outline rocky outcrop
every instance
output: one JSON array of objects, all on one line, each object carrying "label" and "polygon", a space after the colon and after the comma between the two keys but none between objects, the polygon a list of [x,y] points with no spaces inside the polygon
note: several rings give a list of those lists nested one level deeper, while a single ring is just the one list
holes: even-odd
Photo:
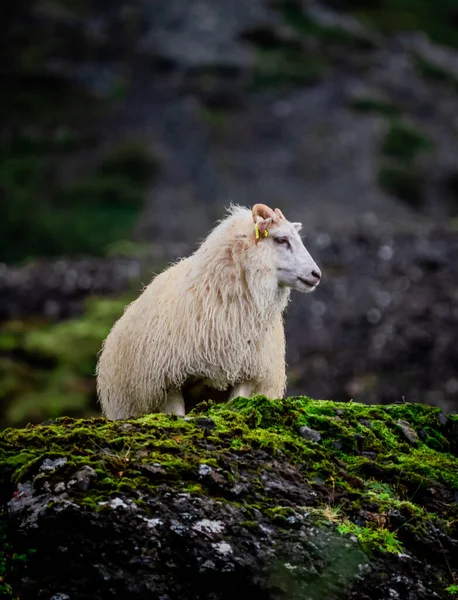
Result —
[{"label": "rocky outcrop", "polygon": [[0,434],[0,534],[4,539],[0,552],[0,597],[8,599],[100,600],[111,599],[232,599],[236,594],[257,599],[320,600],[449,599],[456,583],[453,576],[458,567],[458,421],[424,405],[408,405],[386,407],[311,401],[303,396],[275,402],[261,397],[237,400],[227,405],[201,407],[185,419],[162,415],[151,415],[123,422],[63,419],[22,430],[7,430]]}]

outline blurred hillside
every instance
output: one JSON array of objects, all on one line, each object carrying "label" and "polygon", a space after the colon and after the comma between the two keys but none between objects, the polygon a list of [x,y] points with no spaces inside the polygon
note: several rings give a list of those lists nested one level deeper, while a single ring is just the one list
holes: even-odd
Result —
[{"label": "blurred hillside", "polygon": [[[287,318],[290,393],[389,403],[403,399],[434,403],[455,411],[458,405],[455,343],[458,331],[458,301],[456,269],[458,198],[458,7],[454,0],[346,0],[313,1],[223,0],[219,2],[171,0],[80,4],[71,0],[37,0],[9,5],[2,28],[2,92],[0,104],[0,260],[5,264],[0,273],[0,423],[20,423],[65,413],[80,414],[96,410],[92,375],[97,348],[121,307],[116,296],[130,297],[170,260],[192,250],[231,201],[249,206],[258,201],[280,207],[289,218],[303,221],[311,250],[324,269],[325,279],[313,299],[295,296]],[[114,300],[89,299],[110,293]]]}]

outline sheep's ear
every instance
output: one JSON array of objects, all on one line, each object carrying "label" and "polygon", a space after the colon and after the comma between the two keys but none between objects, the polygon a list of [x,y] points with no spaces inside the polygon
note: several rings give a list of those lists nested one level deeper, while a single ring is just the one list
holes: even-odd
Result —
[{"label": "sheep's ear", "polygon": [[269,228],[272,223],[272,218],[263,218],[258,216],[257,221],[259,231],[262,235]]},{"label": "sheep's ear", "polygon": [[303,226],[302,223],[298,222],[296,222],[292,223],[292,224],[298,233],[299,232],[301,231]]}]

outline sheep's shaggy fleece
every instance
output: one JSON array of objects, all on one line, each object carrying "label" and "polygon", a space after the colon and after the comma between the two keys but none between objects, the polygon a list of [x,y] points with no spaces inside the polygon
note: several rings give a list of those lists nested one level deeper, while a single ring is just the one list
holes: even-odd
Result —
[{"label": "sheep's shaggy fleece", "polygon": [[283,397],[286,383],[285,364],[285,341],[282,315],[290,294],[289,288],[279,287],[267,244],[254,242],[252,212],[246,208],[230,207],[229,216],[217,225],[194,254],[178,262],[154,278],[138,298],[127,307],[123,315],[115,324],[103,345],[97,368],[97,388],[104,415],[110,419],[120,419],[152,412],[161,412],[165,407],[169,389],[185,389],[189,382],[199,382],[216,390],[229,390],[237,383],[250,380],[253,394],[261,393],[274,398]]}]

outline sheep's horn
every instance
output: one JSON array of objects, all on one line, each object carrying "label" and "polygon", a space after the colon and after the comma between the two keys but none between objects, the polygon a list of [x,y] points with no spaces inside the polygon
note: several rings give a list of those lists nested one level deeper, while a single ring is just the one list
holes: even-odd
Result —
[{"label": "sheep's horn", "polygon": [[264,204],[255,204],[252,209],[252,216],[255,223],[257,222],[258,215],[264,219],[272,219],[272,221],[277,221],[277,215],[271,208]]},{"label": "sheep's horn", "polygon": [[274,211],[281,220],[286,220],[286,219],[282,212],[279,208],[275,208]]}]

